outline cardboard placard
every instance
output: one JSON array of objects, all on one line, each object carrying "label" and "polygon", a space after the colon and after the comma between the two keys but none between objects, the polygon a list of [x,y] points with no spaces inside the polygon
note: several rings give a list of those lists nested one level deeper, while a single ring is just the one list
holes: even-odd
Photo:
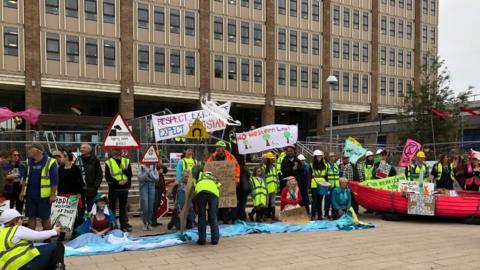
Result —
[{"label": "cardboard placard", "polygon": [[185,231],[187,221],[188,211],[190,209],[190,205],[194,196],[195,196],[195,192],[194,185],[195,180],[190,174],[185,191],[185,199],[183,207],[179,215],[180,223],[180,229],[179,231],[183,233],[184,229]]},{"label": "cardboard placard", "polygon": [[425,196],[421,194],[410,194],[408,198],[408,214],[415,215],[430,216],[434,216],[435,214],[435,196],[431,195]]},{"label": "cardboard placard", "polygon": [[281,221],[285,223],[292,224],[306,224],[310,223],[310,219],[305,207],[296,207],[298,208],[294,208],[281,212]]},{"label": "cardboard placard", "polygon": [[415,193],[419,194],[420,193],[424,195],[432,195],[435,190],[434,191],[435,186],[434,183],[430,183],[424,182],[421,190],[418,182],[412,181],[408,181],[404,180],[399,182],[398,189],[399,192],[411,193]]},{"label": "cardboard placard", "polygon": [[235,161],[211,161],[206,163],[204,169],[205,172],[210,172],[217,177],[221,184],[220,193],[219,204],[219,208],[229,208],[237,206],[236,187],[235,180]]},{"label": "cardboard placard", "polygon": [[51,213],[50,220],[52,224],[59,224],[62,232],[70,232],[72,231],[77,214],[78,196],[63,197],[65,196],[57,196],[57,197],[51,208]]}]

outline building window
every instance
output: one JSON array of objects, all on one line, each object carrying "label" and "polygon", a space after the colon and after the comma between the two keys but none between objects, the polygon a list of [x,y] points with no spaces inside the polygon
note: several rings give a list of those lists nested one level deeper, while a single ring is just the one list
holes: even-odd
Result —
[{"label": "building window", "polygon": [[422,3],[423,1],[422,6],[423,14],[428,14],[428,0],[423,0]]},{"label": "building window", "polygon": [[279,64],[278,67],[278,84],[281,85],[285,85],[286,83],[286,69],[285,64]]},{"label": "building window", "polygon": [[411,51],[407,51],[406,60],[406,68],[411,69],[412,59],[412,55]]},{"label": "building window", "polygon": [[175,9],[171,9],[170,12],[170,32],[173,33],[179,34],[180,32],[180,11]]},{"label": "building window", "polygon": [[217,40],[223,40],[223,18],[221,17],[214,17],[214,39]]},{"label": "building window", "polygon": [[236,58],[232,57],[228,57],[228,79],[231,80],[236,80],[237,78],[237,67]]},{"label": "building window", "polygon": [[3,6],[8,8],[12,8],[16,9],[18,5],[17,0],[3,0]]},{"label": "building window", "polygon": [[228,33],[228,41],[231,42],[236,42],[236,21],[234,20],[229,19],[228,22],[228,27],[227,25]]},{"label": "building window", "polygon": [[382,65],[386,65],[386,47],[381,47],[381,63]]},{"label": "building window", "polygon": [[363,12],[363,17],[362,21],[363,27],[363,31],[368,31],[369,25],[369,13],[367,12]]},{"label": "building window", "polygon": [[312,88],[314,89],[318,89],[319,87],[319,69],[317,68],[313,68],[312,71]]},{"label": "building window", "polygon": [[363,75],[362,78],[362,94],[368,94],[368,84],[369,82],[368,75]]},{"label": "building window", "polygon": [[257,46],[262,46],[262,25],[260,24],[254,24],[254,45]]},{"label": "building window", "polygon": [[[340,79],[340,75],[339,71],[333,71],[333,73],[332,73],[334,77],[336,77],[339,81]],[[338,91],[339,89],[339,83],[334,83],[332,89],[334,91]]]},{"label": "building window", "polygon": [[386,16],[382,16],[381,19],[381,33],[382,35],[386,35],[387,27]]},{"label": "building window", "polygon": [[290,30],[290,51],[295,52],[297,51],[297,32],[293,30]]},{"label": "building window", "polygon": [[432,45],[433,43],[433,46],[436,42],[436,31],[435,27],[432,27],[431,30],[430,38],[431,42]]},{"label": "building window", "polygon": [[215,56],[215,61],[214,66],[215,70],[215,78],[223,78],[223,56],[217,56],[219,55]]},{"label": "building window", "polygon": [[278,13],[282,15],[285,15],[286,13],[286,0],[278,0]]},{"label": "building window", "polygon": [[344,7],[343,12],[343,26],[349,28],[350,26],[350,9],[346,7]]},{"label": "building window", "polygon": [[228,3],[232,5],[236,5],[236,0],[228,0]]},{"label": "building window", "polygon": [[359,91],[359,74],[355,73],[354,72],[352,79],[353,87],[353,91],[354,93],[358,93]]},{"label": "building window", "polygon": [[362,52],[362,58],[363,62],[367,63],[368,61],[369,56],[369,52],[368,43],[363,43]]},{"label": "building window", "polygon": [[242,44],[249,44],[249,23],[247,22],[242,22],[241,25],[241,40]]},{"label": "building window", "polygon": [[395,94],[395,80],[394,78],[390,78],[389,83],[389,94],[390,96],[394,96]]},{"label": "building window", "polygon": [[247,59],[242,59],[241,64],[241,75],[242,81],[249,81],[249,60]]},{"label": "building window", "polygon": [[312,37],[312,54],[315,55],[319,55],[319,35],[317,34],[313,34]]},{"label": "building window", "polygon": [[338,38],[334,38],[333,41],[333,57],[335,58],[339,58],[340,49],[339,48],[339,40]]},{"label": "building window", "polygon": [[79,38],[76,36],[67,36],[66,39],[66,54],[67,62],[79,63]]},{"label": "building window", "polygon": [[380,90],[380,92],[382,96],[386,96],[386,79],[385,77],[381,77]]},{"label": "building window", "polygon": [[148,29],[149,27],[149,17],[148,6],[146,5],[139,5],[138,8],[137,12],[138,16],[138,27],[141,28]]},{"label": "building window", "polygon": [[307,54],[308,52],[308,33],[304,32],[302,32],[301,39],[301,49],[302,53]]},{"label": "building window", "polygon": [[431,0],[430,5],[431,16],[435,16],[436,14],[436,0]]},{"label": "building window", "polygon": [[404,30],[404,21],[400,19],[398,22],[398,36],[399,38],[403,38]]},{"label": "building window", "polygon": [[406,91],[408,96],[412,96],[411,95],[413,91],[412,82],[411,80],[407,80],[406,83]]},{"label": "building window", "polygon": [[404,61],[403,60],[403,51],[402,49],[398,49],[398,67],[403,68]]},{"label": "building window", "polygon": [[303,66],[301,68],[301,87],[303,88],[307,88],[308,86],[308,68]]},{"label": "building window", "polygon": [[407,10],[412,10],[412,1],[414,0],[406,0],[407,4]]},{"label": "building window", "polygon": [[104,65],[107,66],[115,66],[116,53],[115,50],[116,50],[115,43],[114,41],[105,41],[104,44]]},{"label": "building window", "polygon": [[97,19],[97,1],[95,0],[84,0],[85,16],[86,19],[96,21]]},{"label": "building window", "polygon": [[297,86],[297,67],[295,65],[291,65],[290,68],[290,86],[295,87]]},{"label": "building window", "polygon": [[404,95],[404,84],[402,79],[399,79],[397,83],[397,87],[398,95],[399,97],[403,97]]},{"label": "building window", "polygon": [[154,17],[155,30],[158,31],[164,31],[165,19],[165,17],[164,8],[162,7],[155,6]]},{"label": "building window", "polygon": [[241,0],[241,6],[244,7],[248,8],[249,6],[249,0]]},{"label": "building window", "polygon": [[312,3],[312,17],[313,21],[319,21],[319,9],[320,11],[319,5],[319,1],[317,0],[313,0]]},{"label": "building window", "polygon": [[254,9],[261,10],[262,8],[262,0],[254,0]]},{"label": "building window", "polygon": [[86,38],[85,44],[86,64],[97,65],[98,58],[97,41],[96,39],[88,38]]},{"label": "building window", "polygon": [[138,68],[141,70],[149,71],[149,50],[148,46],[142,45],[138,45]]},{"label": "building window", "polygon": [[358,10],[354,10],[353,13],[353,28],[355,29],[359,29],[360,18],[359,17],[360,15]]},{"label": "building window", "polygon": [[103,21],[106,23],[114,23],[115,21],[115,0],[104,0],[103,3]]},{"label": "building window", "polygon": [[389,60],[390,66],[395,66],[395,48],[390,48],[390,55]]},{"label": "building window", "polygon": [[51,14],[58,14],[59,5],[58,0],[45,0],[45,9],[46,13]]},{"label": "building window", "polygon": [[254,81],[257,83],[261,83],[262,81],[262,62],[257,60],[255,61],[254,62]]},{"label": "building window", "polygon": [[46,33],[46,41],[47,59],[50,60],[56,60],[56,61],[60,60],[60,50],[59,39],[59,35],[54,33]]},{"label": "building window", "polygon": [[427,43],[427,30],[428,32],[427,26],[423,25],[425,26],[422,26],[422,41],[423,43]]},{"label": "building window", "polygon": [[[78,17],[78,0],[66,0],[65,3],[65,12],[67,17]],[[8,0],[7,0],[7,2],[11,2]]]},{"label": "building window", "polygon": [[301,5],[301,13],[302,19],[308,19],[308,0],[302,0]]},{"label": "building window", "polygon": [[359,43],[357,42],[353,42],[353,61],[359,61]]},{"label": "building window", "polygon": [[340,23],[340,7],[335,5],[333,11],[333,24],[335,25],[339,25]]},{"label": "building window", "polygon": [[348,72],[343,72],[343,76],[342,80],[343,86],[343,90],[344,92],[348,92],[349,90],[350,79],[349,74]]},{"label": "building window", "polygon": [[16,28],[8,27],[4,27],[4,53],[5,55],[18,56],[18,29]]},{"label": "building window", "polygon": [[404,0],[399,0],[399,6],[400,8],[404,8]]},{"label": "building window", "polygon": [[412,22],[407,22],[406,31],[407,39],[410,40],[412,39]]},{"label": "building window", "polygon": [[165,72],[165,48],[161,48],[157,47],[155,49],[155,71],[158,72]]},{"label": "building window", "polygon": [[390,36],[394,37],[396,32],[395,26],[396,26],[395,18],[390,18]]},{"label": "building window", "polygon": [[297,16],[297,0],[290,0],[290,16],[295,17]]},{"label": "building window", "polygon": [[179,74],[180,72],[180,51],[175,49],[172,49],[170,53],[170,72],[172,73]]},{"label": "building window", "polygon": [[286,36],[285,29],[281,28],[279,28],[278,31],[278,48],[281,50],[285,50],[286,46]]},{"label": "building window", "polygon": [[185,51],[185,74],[194,76],[195,74],[195,52],[191,52],[187,51],[186,53]]},{"label": "building window", "polygon": [[350,50],[350,44],[349,40],[344,40],[343,43],[343,59],[345,60],[349,60]]},{"label": "building window", "polygon": [[195,36],[195,13],[186,11],[188,12],[185,12],[185,34],[188,36]]}]

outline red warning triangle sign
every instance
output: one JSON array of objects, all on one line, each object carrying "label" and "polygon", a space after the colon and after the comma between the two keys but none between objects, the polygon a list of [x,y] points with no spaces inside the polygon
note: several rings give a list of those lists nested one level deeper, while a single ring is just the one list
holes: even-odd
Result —
[{"label": "red warning triangle sign", "polygon": [[145,152],[140,162],[144,164],[157,164],[160,160],[160,158],[157,151],[155,146],[153,144],[149,146]]},{"label": "red warning triangle sign", "polygon": [[120,149],[136,149],[140,148],[140,144],[133,134],[122,115],[119,112],[112,120],[109,125],[106,131],[106,134],[103,141],[102,146],[103,150]]}]

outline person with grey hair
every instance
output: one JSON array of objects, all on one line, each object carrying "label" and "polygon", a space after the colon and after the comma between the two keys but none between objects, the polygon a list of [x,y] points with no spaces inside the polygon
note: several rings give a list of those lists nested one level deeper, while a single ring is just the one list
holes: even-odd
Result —
[{"label": "person with grey hair", "polygon": [[92,147],[88,144],[82,144],[80,148],[81,157],[77,161],[79,168],[81,169],[83,181],[84,182],[86,210],[89,212],[91,211],[93,205],[93,201],[96,195],[97,194],[103,178],[103,172],[101,167],[100,162],[94,154],[92,154]]},{"label": "person with grey hair", "polygon": [[349,190],[348,185],[348,179],[344,177],[340,177],[340,186],[335,188],[332,193],[332,197],[333,215],[336,219],[340,217],[344,214],[348,212],[351,207],[352,201],[350,188]]}]

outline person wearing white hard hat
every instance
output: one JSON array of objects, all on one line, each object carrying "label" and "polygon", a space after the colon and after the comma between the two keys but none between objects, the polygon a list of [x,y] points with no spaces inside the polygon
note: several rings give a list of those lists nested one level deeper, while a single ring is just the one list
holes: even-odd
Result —
[{"label": "person wearing white hard hat", "polygon": [[298,170],[298,175],[297,180],[298,186],[300,190],[302,198],[302,202],[301,200],[300,205],[306,208],[308,214],[310,214],[310,202],[308,194],[308,188],[310,183],[309,178],[310,180],[310,166],[308,162],[306,161],[306,157],[302,154],[301,154],[297,157],[300,162]]},{"label": "person wearing white hard hat", "polygon": [[364,181],[369,180],[374,178],[374,153],[371,151],[367,151],[365,157],[365,161],[358,164],[358,172],[360,180],[360,181]]},{"label": "person wearing white hard hat", "polygon": [[319,150],[315,150],[313,154],[314,157],[311,166],[311,179],[310,186],[312,197],[311,220],[321,220],[323,216],[322,202],[324,197],[328,191],[328,182],[326,182],[326,162],[324,158],[324,153]]},{"label": "person wearing white hard hat", "polygon": [[0,223],[4,226],[0,231],[0,254],[2,254],[0,258],[0,269],[5,270],[23,270],[27,269],[38,270],[65,270],[64,259],[64,253],[65,249],[62,243],[58,242],[46,244],[36,247],[32,246],[34,241],[42,241],[58,235],[60,232],[60,226],[55,225],[53,229],[44,231],[35,231],[23,226],[22,225],[22,216],[16,209],[9,209],[0,214]]},{"label": "person wearing white hard hat", "polygon": [[330,152],[329,154],[327,166],[327,180],[330,185],[329,191],[325,196],[324,211],[326,216],[328,216],[328,219],[332,219],[332,216],[330,212],[331,206],[331,199],[332,191],[335,187],[339,187],[340,186],[339,175],[339,168],[336,162],[336,155],[334,152]]}]

